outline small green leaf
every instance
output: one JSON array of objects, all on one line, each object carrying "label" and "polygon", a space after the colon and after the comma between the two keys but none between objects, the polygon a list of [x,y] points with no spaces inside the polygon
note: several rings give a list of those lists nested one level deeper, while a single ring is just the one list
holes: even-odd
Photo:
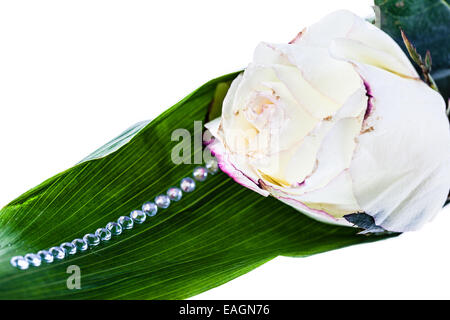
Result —
[{"label": "small green leaf", "polygon": [[411,58],[418,66],[422,66],[423,64],[422,58],[421,57],[417,50],[414,46],[409,40],[403,30],[400,30],[403,41]]},{"label": "small green leaf", "polygon": [[425,82],[433,89],[439,92],[439,90],[433,78],[430,73],[431,69],[431,55],[429,50],[427,50],[425,60],[423,60],[421,56],[416,49],[408,39],[402,29],[401,31],[401,35],[404,43],[412,60],[418,65],[422,73]]},{"label": "small green leaf", "polygon": [[426,55],[424,60],[424,64],[426,68],[427,73],[430,73],[432,69],[432,61],[431,54],[429,50],[427,50]]}]

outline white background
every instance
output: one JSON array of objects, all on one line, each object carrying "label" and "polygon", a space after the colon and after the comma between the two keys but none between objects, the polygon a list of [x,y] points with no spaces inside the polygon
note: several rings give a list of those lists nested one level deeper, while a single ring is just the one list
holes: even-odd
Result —
[{"label": "white background", "polygon": [[[347,8],[364,17],[372,13],[372,1],[358,0],[350,1],[250,0],[226,1],[57,1],[0,1],[0,206],[5,205],[20,194],[51,176],[69,167],[135,122],[154,117],[203,83],[217,76],[243,68],[251,59],[253,50],[259,41],[288,42],[305,26],[336,9]],[[420,231],[391,240],[351,247],[303,259],[279,257],[250,273],[194,298],[201,299],[399,298],[450,298],[450,245],[450,211],[447,207],[435,220]]]}]

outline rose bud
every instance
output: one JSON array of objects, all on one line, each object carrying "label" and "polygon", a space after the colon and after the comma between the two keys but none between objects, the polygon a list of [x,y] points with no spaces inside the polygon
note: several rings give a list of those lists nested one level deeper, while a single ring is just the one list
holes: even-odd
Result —
[{"label": "rose bud", "polygon": [[373,25],[347,11],[337,11],[305,29],[290,44],[276,44],[262,43],[257,46],[252,63],[233,82],[223,103],[222,116],[206,125],[216,139],[208,146],[218,159],[220,168],[237,182],[265,196],[271,195],[317,220],[344,225],[354,225],[345,218],[352,213],[364,213],[372,217],[376,225],[388,231],[401,232],[415,230],[434,217],[442,207],[448,195],[450,186],[450,131],[443,98],[422,81],[407,57],[393,39]]}]

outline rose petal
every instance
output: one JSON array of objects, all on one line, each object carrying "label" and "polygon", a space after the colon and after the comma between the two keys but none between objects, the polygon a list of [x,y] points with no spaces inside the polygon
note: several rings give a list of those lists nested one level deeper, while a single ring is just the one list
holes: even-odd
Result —
[{"label": "rose petal", "polygon": [[252,174],[252,170],[249,168],[239,168],[236,162],[232,157],[229,152],[226,151],[223,144],[217,140],[207,146],[210,150],[217,159],[220,169],[228,175],[235,181],[243,186],[248,188],[264,196],[268,196],[269,192],[260,188],[258,185],[258,177],[253,175]]},{"label": "rose petal", "polygon": [[354,191],[357,200],[363,210],[374,217],[377,224],[388,230],[400,232],[415,230],[434,217],[442,207],[448,194],[450,177],[450,143],[449,124],[445,112],[445,104],[441,96],[421,81],[401,77],[376,67],[357,63],[358,70],[369,85],[373,96],[373,109],[365,124],[367,132],[361,135],[351,164],[350,171],[354,184]]}]

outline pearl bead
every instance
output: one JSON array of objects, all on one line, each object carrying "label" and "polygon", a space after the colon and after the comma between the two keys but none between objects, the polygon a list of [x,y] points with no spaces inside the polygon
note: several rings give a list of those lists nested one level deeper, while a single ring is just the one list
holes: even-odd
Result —
[{"label": "pearl bead", "polygon": [[194,169],[193,174],[194,179],[201,182],[206,180],[208,174],[208,170],[206,168],[202,167],[198,167]]},{"label": "pearl bead", "polygon": [[165,209],[169,207],[170,203],[170,198],[166,195],[160,195],[155,198],[155,204],[160,208],[161,208]]},{"label": "pearl bead", "polygon": [[60,247],[63,251],[64,250],[66,255],[72,255],[76,253],[77,251],[77,249],[75,245],[70,242],[66,242],[62,244],[61,243]]},{"label": "pearl bead", "polygon": [[29,265],[29,263],[24,257],[20,256],[16,256],[12,258],[11,258],[10,262],[12,266],[17,268],[21,270],[25,270],[28,269]]},{"label": "pearl bead", "polygon": [[187,193],[191,192],[195,190],[196,182],[191,178],[188,177],[181,180],[180,186],[182,190],[183,191]]},{"label": "pearl bead", "polygon": [[167,195],[171,201],[179,201],[182,197],[182,193],[181,189],[174,187],[168,188]]},{"label": "pearl bead", "polygon": [[147,216],[151,217],[155,216],[158,210],[158,208],[156,204],[152,202],[146,202],[142,207],[142,211],[144,211],[147,215]]},{"label": "pearl bead", "polygon": [[135,210],[130,213],[130,218],[136,223],[142,224],[146,220],[146,216],[145,212],[144,212],[140,210]]}]

